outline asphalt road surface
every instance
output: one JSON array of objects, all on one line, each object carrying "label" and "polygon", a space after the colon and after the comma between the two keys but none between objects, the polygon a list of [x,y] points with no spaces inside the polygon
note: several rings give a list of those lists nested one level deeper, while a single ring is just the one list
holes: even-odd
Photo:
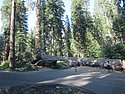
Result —
[{"label": "asphalt road surface", "polygon": [[115,71],[110,73],[106,70],[101,70],[96,68],[84,67],[78,67],[76,73],[74,68],[61,70],[57,69],[54,70],[50,69],[43,69],[39,71],[27,72],[0,72],[0,88],[2,88],[15,85],[24,84],[41,83],[54,83],[68,85],[73,86],[77,86],[81,88],[87,89],[96,93],[97,94],[125,94],[125,72],[119,72]]}]

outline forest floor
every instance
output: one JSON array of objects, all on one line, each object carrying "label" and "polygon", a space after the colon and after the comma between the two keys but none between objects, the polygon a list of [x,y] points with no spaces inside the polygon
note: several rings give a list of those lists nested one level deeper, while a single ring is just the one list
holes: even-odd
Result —
[{"label": "forest floor", "polygon": [[78,67],[76,73],[74,68],[68,69],[43,69],[39,71],[23,72],[0,72],[0,88],[4,88],[10,86],[16,85],[33,84],[61,84],[71,86],[75,86],[92,91],[96,93],[97,94],[125,94],[125,72],[121,72],[115,71],[110,73],[106,70],[101,70],[96,68],[86,67]]}]

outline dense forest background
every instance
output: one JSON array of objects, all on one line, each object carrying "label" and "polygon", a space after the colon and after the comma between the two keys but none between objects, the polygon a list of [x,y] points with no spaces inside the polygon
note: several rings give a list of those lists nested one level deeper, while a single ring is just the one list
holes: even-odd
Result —
[{"label": "dense forest background", "polygon": [[[69,19],[68,15],[64,18],[65,9],[64,8],[65,6],[63,0],[35,0],[37,1],[31,0],[4,0],[3,4],[1,8],[3,26],[0,32],[4,32],[0,36],[0,62],[9,62],[9,67],[13,69],[19,67],[30,66],[30,62],[36,57],[36,49],[41,48],[49,55],[61,56],[76,57],[92,57],[96,58],[125,59],[125,0],[94,0],[94,11],[92,14],[89,10],[90,6],[90,0],[72,0],[71,11],[71,19]],[[37,19],[36,20],[36,25],[34,29],[30,32],[28,32],[28,11],[32,11],[30,10],[35,10]]]}]

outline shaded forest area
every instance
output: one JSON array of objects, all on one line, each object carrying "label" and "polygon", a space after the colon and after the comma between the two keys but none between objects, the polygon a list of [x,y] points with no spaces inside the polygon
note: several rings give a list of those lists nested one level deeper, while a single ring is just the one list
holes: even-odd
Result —
[{"label": "shaded forest area", "polygon": [[[90,6],[90,0],[72,0],[71,11],[71,19],[69,19],[68,15],[64,18],[65,9],[64,8],[65,6],[63,0],[35,0],[37,1],[31,0],[4,0],[3,4],[1,8],[3,26],[1,30],[0,41],[0,58],[1,64],[5,62],[5,67],[12,70],[18,68],[32,69],[31,62],[36,56],[36,51],[38,48],[42,48],[44,52],[45,52],[49,55],[75,57],[86,57],[103,58],[118,59],[125,60],[125,0],[95,0],[94,5],[94,11],[92,14],[89,10]],[[33,10],[33,8],[36,12],[36,25],[34,29],[30,32],[28,32],[28,12]]]}]

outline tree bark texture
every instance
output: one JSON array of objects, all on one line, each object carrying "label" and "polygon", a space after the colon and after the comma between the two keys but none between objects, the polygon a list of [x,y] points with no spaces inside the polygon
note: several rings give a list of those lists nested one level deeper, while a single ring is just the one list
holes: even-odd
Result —
[{"label": "tree bark texture", "polygon": [[16,0],[12,0],[12,8],[11,17],[10,30],[10,49],[9,56],[8,60],[10,61],[9,67],[12,69],[14,69],[15,57],[15,18],[16,4]]},{"label": "tree bark texture", "polygon": [[41,6],[41,0],[37,0],[36,7],[36,19],[37,17],[36,22],[36,31],[35,44],[36,48],[41,48],[41,16],[40,12]]}]

